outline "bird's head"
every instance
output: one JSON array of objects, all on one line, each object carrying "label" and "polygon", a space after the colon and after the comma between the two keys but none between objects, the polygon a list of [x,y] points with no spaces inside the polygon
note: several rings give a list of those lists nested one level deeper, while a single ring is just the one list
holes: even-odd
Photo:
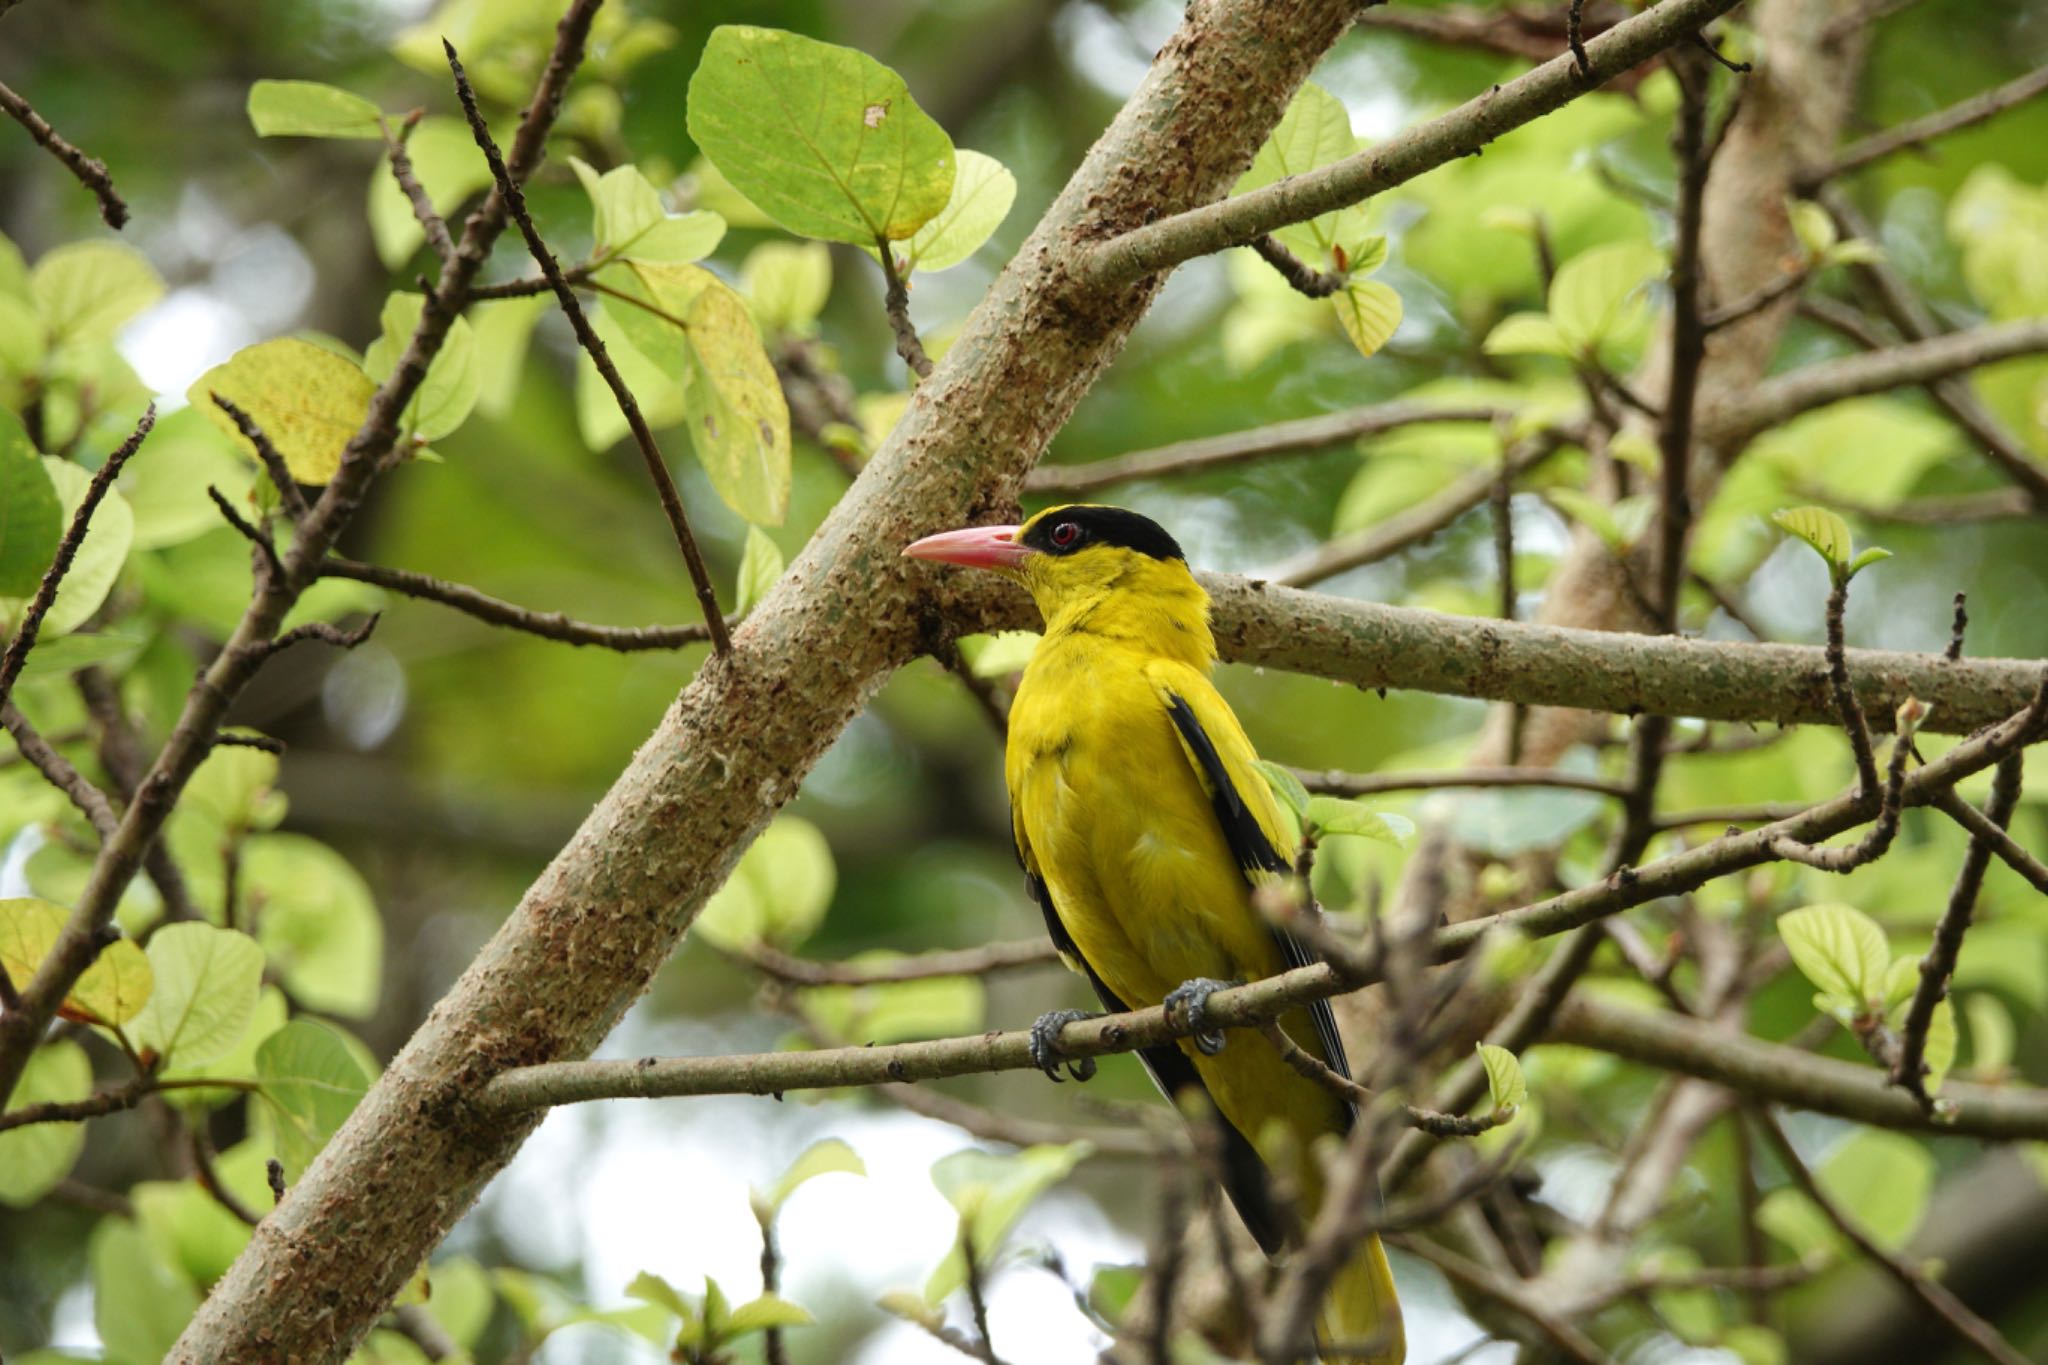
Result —
[{"label": "bird's head", "polygon": [[1137,626],[1134,616],[1165,616],[1185,635],[1193,623],[1200,623],[1199,637],[1207,641],[1206,598],[1190,573],[1180,546],[1162,526],[1141,514],[1108,505],[1072,504],[1046,509],[1021,524],[974,527],[925,537],[902,550],[905,556],[992,570],[1018,581],[1030,591],[1050,628],[1077,623],[1085,617],[1095,626]]}]

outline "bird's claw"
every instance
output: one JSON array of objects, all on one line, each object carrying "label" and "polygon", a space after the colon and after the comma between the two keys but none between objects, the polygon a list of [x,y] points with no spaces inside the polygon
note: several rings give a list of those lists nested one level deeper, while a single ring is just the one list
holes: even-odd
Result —
[{"label": "bird's claw", "polygon": [[1202,1054],[1212,1056],[1220,1052],[1226,1043],[1222,1031],[1205,1029],[1207,1000],[1214,993],[1243,983],[1205,978],[1195,978],[1184,983],[1167,994],[1163,1002],[1170,1019],[1176,1009],[1181,1010],[1186,1023],[1192,1030],[1191,1041]]},{"label": "bird's claw", "polygon": [[1060,1034],[1066,1024],[1101,1017],[1097,1014],[1077,1009],[1064,1009],[1046,1012],[1034,1022],[1029,1031],[1030,1049],[1033,1062],[1053,1081],[1058,1084],[1064,1079],[1060,1073],[1063,1066],[1075,1081],[1086,1082],[1097,1072],[1097,1062],[1093,1057],[1069,1058],[1063,1055],[1059,1040]]}]

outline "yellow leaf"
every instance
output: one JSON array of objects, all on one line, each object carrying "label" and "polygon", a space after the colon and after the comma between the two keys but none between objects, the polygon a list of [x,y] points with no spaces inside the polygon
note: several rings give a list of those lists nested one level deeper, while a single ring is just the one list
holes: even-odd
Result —
[{"label": "yellow leaf", "polygon": [[777,378],[744,302],[729,288],[714,281],[702,290],[688,312],[685,405],[691,441],[713,487],[732,510],[756,525],[779,525],[786,515],[791,481],[791,447],[788,409]]},{"label": "yellow leaf", "polygon": [[308,341],[287,336],[245,348],[201,376],[188,391],[189,401],[234,438],[252,459],[256,449],[211,399],[215,393],[236,404],[261,428],[281,454],[296,481],[323,486],[336,473],[345,446],[363,421],[376,386],[357,363]]},{"label": "yellow leaf", "polygon": [[[108,946],[76,982],[60,1008],[67,1017],[112,1027],[133,1019],[147,1001],[153,987],[153,974],[145,954],[132,940],[121,939]],[[0,963],[17,986],[25,986],[56,943],[69,914],[63,907],[35,898],[0,900]]]}]

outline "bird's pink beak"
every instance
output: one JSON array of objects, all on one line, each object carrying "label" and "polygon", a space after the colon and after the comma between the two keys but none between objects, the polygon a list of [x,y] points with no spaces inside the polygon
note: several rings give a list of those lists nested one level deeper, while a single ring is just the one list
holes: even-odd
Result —
[{"label": "bird's pink beak", "polygon": [[905,547],[901,553],[905,556],[971,567],[994,569],[1016,569],[1038,551],[1015,540],[1020,527],[1013,525],[996,525],[961,529],[928,536]]}]

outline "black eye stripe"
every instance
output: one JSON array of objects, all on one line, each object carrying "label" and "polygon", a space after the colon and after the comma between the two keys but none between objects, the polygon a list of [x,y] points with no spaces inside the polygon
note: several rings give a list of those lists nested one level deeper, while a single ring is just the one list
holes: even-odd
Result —
[{"label": "black eye stripe", "polygon": [[1185,560],[1182,551],[1171,535],[1151,519],[1125,509],[1099,505],[1078,504],[1051,509],[1034,520],[1020,539],[1025,544],[1039,550],[1059,554],[1078,553],[1095,546],[1125,548],[1159,560]]}]

